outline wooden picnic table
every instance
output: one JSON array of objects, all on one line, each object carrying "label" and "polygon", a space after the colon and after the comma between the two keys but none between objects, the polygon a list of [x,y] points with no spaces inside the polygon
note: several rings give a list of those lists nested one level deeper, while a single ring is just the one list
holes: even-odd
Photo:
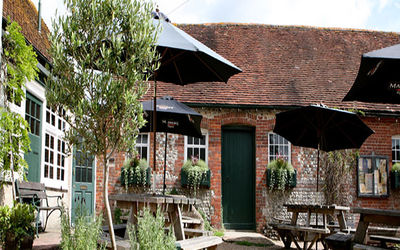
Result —
[{"label": "wooden picnic table", "polygon": [[[200,200],[179,195],[169,195],[139,194],[117,194],[113,195],[109,195],[109,199],[116,202],[118,207],[122,208],[129,209],[129,213],[127,226],[131,224],[137,224],[137,217],[140,210],[144,208],[149,208],[151,212],[155,213],[159,207],[162,211],[167,212],[176,238],[178,240],[184,240],[185,238],[183,225],[182,220],[181,208],[187,208],[189,211],[192,207],[192,206],[200,202]],[[125,240],[128,236],[127,230],[125,233]]]},{"label": "wooden picnic table", "polygon": [[[298,250],[299,249],[311,249],[314,244],[318,241],[321,241],[326,250],[327,246],[324,241],[325,237],[331,234],[331,230],[327,222],[327,216],[330,215],[334,216],[336,213],[340,230],[346,230],[347,226],[344,213],[351,209],[348,207],[333,205],[298,204],[283,204],[287,209],[287,211],[292,213],[292,216],[290,224],[280,224],[274,225],[274,229],[278,232],[286,248],[290,248],[291,243],[294,242]],[[305,225],[298,225],[298,218],[300,213],[306,213],[307,215]],[[322,215],[322,225],[318,225],[318,215]],[[312,226],[311,219],[314,213],[316,224]],[[298,240],[303,239],[304,243],[303,247],[299,246]],[[308,246],[309,241],[311,244]]]},{"label": "wooden picnic table", "polygon": [[[366,237],[368,229],[370,223],[382,224],[392,226],[400,226],[400,210],[388,210],[368,208],[362,208],[356,207],[358,208],[352,208],[352,213],[359,213],[360,215],[359,221],[354,237],[354,244],[366,244]],[[385,238],[390,242],[393,242],[394,237],[386,237],[381,236],[380,239],[381,241],[385,241]],[[398,242],[400,239],[396,238]]]}]

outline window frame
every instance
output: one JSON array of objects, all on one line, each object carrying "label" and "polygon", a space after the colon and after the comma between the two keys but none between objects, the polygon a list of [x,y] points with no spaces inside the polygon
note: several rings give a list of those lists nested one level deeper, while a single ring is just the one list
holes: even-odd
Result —
[{"label": "window frame", "polygon": [[271,161],[271,157],[272,157],[270,150],[270,146],[273,145],[277,145],[278,147],[283,145],[284,146],[286,145],[284,144],[271,144],[270,139],[270,135],[275,135],[281,137],[286,141],[287,141],[288,151],[288,158],[287,162],[290,163],[291,163],[291,156],[292,148],[291,150],[292,145],[288,140],[276,133],[272,132],[268,132],[268,145],[267,149],[268,153],[268,163],[272,162]]},{"label": "window frame", "polygon": [[[202,146],[197,148],[201,149],[199,148],[204,148],[205,150],[205,161],[207,165],[208,163],[208,156],[209,140],[209,136],[208,132],[203,132],[202,130],[202,135],[205,136],[205,145],[196,145],[192,144],[190,145],[197,146]],[[188,159],[187,158],[188,143],[188,137],[190,136],[184,136],[184,161],[185,163]]]},{"label": "window frame", "polygon": [[136,150],[141,156],[141,152],[140,152],[136,149],[139,147],[147,147],[147,153],[146,158],[147,162],[149,162],[150,152],[150,133],[139,133],[138,136],[139,139],[139,136],[147,135],[147,143],[142,143],[142,142],[138,144],[136,139],[135,151]]},{"label": "window frame", "polygon": [[391,153],[392,151],[391,161],[392,165],[398,162],[400,163],[400,158],[398,159],[393,159],[393,152],[400,152],[400,148],[397,150],[393,151],[393,140],[398,140],[399,142],[399,146],[400,144],[400,135],[395,135],[397,136],[392,136],[391,141],[392,139],[392,146]]},{"label": "window frame", "polygon": [[[389,188],[389,172],[388,165],[389,159],[387,156],[371,155],[360,155],[357,159],[357,197],[381,198],[384,198],[389,196],[390,189]],[[359,162],[360,164],[360,159],[371,159],[372,182],[372,194],[370,193],[363,193],[360,187],[360,169]],[[376,165],[376,160],[385,160],[386,162],[385,170],[386,178],[386,193],[384,194],[377,194],[375,188],[375,179],[376,179],[375,175],[375,171],[379,171]]]}]

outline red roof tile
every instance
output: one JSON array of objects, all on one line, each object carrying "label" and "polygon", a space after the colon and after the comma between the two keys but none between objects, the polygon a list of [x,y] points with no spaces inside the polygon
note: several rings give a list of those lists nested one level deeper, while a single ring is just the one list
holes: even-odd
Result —
[{"label": "red roof tile", "polygon": [[224,105],[279,106],[302,106],[321,102],[331,107],[352,108],[389,111],[393,110],[400,111],[400,105],[368,104],[341,101],[354,82],[358,71],[362,53],[400,43],[399,33],[380,32],[361,30],[316,28],[310,27],[228,24],[202,24],[200,25],[177,25],[182,29],[241,68],[243,72],[231,77],[227,84],[221,83],[197,83],[184,86],[162,83],[158,84],[159,96],[168,94],[180,101],[190,103]]},{"label": "red roof tile", "polygon": [[38,12],[31,0],[3,0],[3,16],[17,22],[22,28],[22,33],[29,42],[38,50],[49,60],[48,50],[50,47],[50,43],[48,39],[49,30],[42,18],[41,31],[42,32],[38,32]]}]

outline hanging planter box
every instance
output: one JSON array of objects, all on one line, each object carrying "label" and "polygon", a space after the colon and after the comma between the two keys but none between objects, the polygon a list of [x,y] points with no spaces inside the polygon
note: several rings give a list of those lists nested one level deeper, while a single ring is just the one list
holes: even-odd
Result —
[{"label": "hanging planter box", "polygon": [[[141,182],[135,172],[128,172],[128,177],[127,182],[128,180],[128,186],[145,186],[150,186],[151,182],[151,169],[150,167],[146,169],[146,180],[144,184],[144,185]],[[126,185],[125,180],[125,171],[122,171],[121,169],[121,174],[120,179],[121,185],[124,186]]]},{"label": "hanging planter box", "polygon": [[[294,172],[290,173],[291,172],[287,171],[290,177],[286,182],[285,188],[292,188],[296,187],[297,183],[297,172],[295,168]],[[272,169],[267,169],[267,176],[266,181],[267,187],[270,187],[271,183],[273,182],[272,177]],[[274,185],[273,190],[275,187]]]},{"label": "hanging planter box", "polygon": [[398,171],[392,171],[390,175],[391,177],[391,185],[392,189],[399,189],[400,187],[400,172]]},{"label": "hanging planter box", "polygon": [[[211,174],[210,168],[206,173],[207,174],[203,175],[200,183],[200,187],[206,188],[210,188],[210,184]],[[188,176],[186,172],[181,170],[181,186],[184,187],[188,186]]]}]

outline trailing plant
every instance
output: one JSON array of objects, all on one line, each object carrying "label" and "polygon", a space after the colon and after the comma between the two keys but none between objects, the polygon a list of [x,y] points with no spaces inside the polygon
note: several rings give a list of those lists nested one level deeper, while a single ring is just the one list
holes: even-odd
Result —
[{"label": "trailing plant", "polygon": [[191,160],[187,160],[184,164],[182,168],[182,171],[186,173],[188,178],[188,184],[189,188],[193,189],[195,194],[199,187],[203,178],[205,178],[207,173],[209,169],[207,164],[202,160],[200,160],[196,157],[192,156]]},{"label": "trailing plant", "polygon": [[170,228],[168,234],[165,234],[164,230],[164,226],[165,218],[163,213],[158,209],[155,216],[147,208],[143,210],[143,217],[138,217],[138,221],[137,226],[132,225],[128,228],[128,232],[131,249],[138,249],[142,250],[153,249],[172,250],[176,249],[175,242],[175,237],[172,232],[172,228]]},{"label": "trailing plant", "polygon": [[391,171],[394,172],[400,172],[400,163],[396,163],[392,166]]},{"label": "trailing plant", "polygon": [[320,161],[323,172],[322,176],[324,177],[324,185],[323,189],[325,198],[327,204],[336,204],[345,205],[349,203],[348,199],[350,196],[348,195],[349,189],[349,183],[351,183],[352,173],[357,163],[357,158],[359,155],[359,150],[346,149],[348,150],[338,150],[325,153],[321,153],[321,161]]},{"label": "trailing plant", "polygon": [[[14,181],[13,173],[16,171],[25,179],[25,170],[29,167],[24,159],[24,153],[28,152],[30,148],[30,140],[28,135],[29,125],[22,116],[11,111],[9,104],[11,103],[20,104],[25,98],[25,82],[32,80],[36,77],[38,72],[36,55],[32,46],[27,44],[25,39],[21,32],[21,27],[15,22],[11,22],[9,18],[6,30],[1,38],[3,47],[1,68],[0,101],[0,171],[1,175],[0,178],[2,181],[6,180],[8,174],[11,174],[11,180]],[[13,198],[15,201],[15,190],[13,184]]]},{"label": "trailing plant", "polygon": [[0,207],[0,241],[3,249],[7,249],[6,242],[11,240],[15,240],[16,249],[19,249],[22,242],[26,237],[30,237],[34,238],[35,230],[34,221],[35,223],[35,208],[29,204],[15,203],[13,207],[4,206]]},{"label": "trailing plant", "polygon": [[63,209],[61,217],[61,249],[66,250],[81,250],[102,249],[106,249],[105,244],[99,246],[98,243],[102,233],[101,223],[102,225],[102,218],[88,215],[85,209],[77,209],[76,214],[74,225],[71,224],[69,216],[66,210]]},{"label": "trailing plant", "polygon": [[267,184],[270,189],[281,190],[285,190],[285,189],[289,184],[289,183],[293,181],[292,178],[296,178],[295,174],[294,176],[295,171],[292,165],[286,161],[282,158],[277,158],[277,159],[270,162],[267,167],[267,171],[270,170],[270,176],[267,176]]},{"label": "trailing plant", "polygon": [[125,188],[129,188],[127,187],[131,185],[145,186],[150,183],[147,183],[148,175],[147,177],[149,167],[147,162],[146,159],[140,159],[140,155],[135,155],[137,156],[130,159],[129,159],[125,162],[121,171],[121,184],[125,186]]}]

